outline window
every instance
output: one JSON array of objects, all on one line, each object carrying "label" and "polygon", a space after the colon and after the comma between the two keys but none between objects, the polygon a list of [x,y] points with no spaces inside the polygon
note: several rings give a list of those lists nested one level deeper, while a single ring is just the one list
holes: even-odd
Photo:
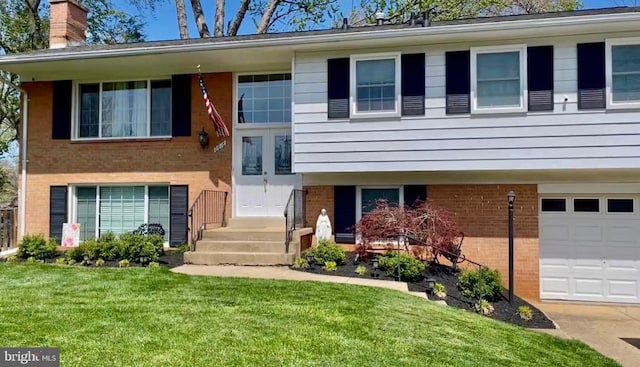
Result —
[{"label": "window", "polygon": [[168,239],[169,225],[169,186],[91,186],[89,187],[76,187],[75,196],[74,221],[81,225],[80,239],[85,240],[98,237],[102,234],[109,232],[119,234],[135,230],[143,223],[160,223],[165,231],[165,239]]},{"label": "window", "polygon": [[541,201],[541,212],[566,212],[566,199],[562,198],[542,198]]},{"label": "window", "polygon": [[291,123],[291,73],[280,73],[278,74],[242,75],[238,77],[238,123]]},{"label": "window", "polygon": [[526,98],[526,47],[522,46],[471,48],[471,74],[472,112],[476,113],[511,112],[526,112],[526,106],[524,102]]},{"label": "window", "polygon": [[399,115],[400,77],[400,54],[381,54],[377,55],[364,55],[351,57],[351,96],[352,112],[351,116],[356,117],[370,117],[394,115]]},{"label": "window", "polygon": [[634,213],[634,199],[607,199],[607,213]]},{"label": "window", "polygon": [[275,174],[279,175],[292,174],[291,149],[291,137],[287,135],[276,135],[274,138],[274,152]]},{"label": "window", "polygon": [[400,205],[403,201],[403,193],[400,187],[363,187],[359,189],[357,197],[358,204],[357,209],[357,219],[359,219],[366,215],[376,208],[377,202],[380,200],[386,200],[391,205]]},{"label": "window", "polygon": [[84,84],[78,85],[78,110],[76,121],[75,137],[80,139],[87,138],[135,138],[155,136],[171,136],[171,80],[144,80],[142,81],[111,82]]},{"label": "window", "polygon": [[585,199],[579,199],[575,198],[577,199],[573,199],[573,206],[574,212],[587,212],[596,213],[600,211],[599,204],[599,199],[595,198]]},{"label": "window", "polygon": [[608,95],[607,99],[609,108],[622,107],[627,107],[631,106],[636,107],[640,106],[640,39],[637,38],[633,39],[621,39],[607,40],[606,55],[606,71]]}]

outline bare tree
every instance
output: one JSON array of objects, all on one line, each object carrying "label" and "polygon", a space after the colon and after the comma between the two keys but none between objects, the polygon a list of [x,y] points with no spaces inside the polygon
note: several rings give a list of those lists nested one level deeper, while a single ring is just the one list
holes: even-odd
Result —
[{"label": "bare tree", "polygon": [[236,36],[238,32],[240,26],[249,8],[250,2],[252,0],[241,0],[240,4],[233,21],[230,24],[226,33],[230,36]]},{"label": "bare tree", "polygon": [[185,9],[185,5],[184,0],[176,0],[177,21],[179,30],[180,38],[183,39],[188,39],[189,35],[187,23],[187,17]]},{"label": "bare tree", "polygon": [[203,10],[201,5],[200,0],[191,0],[192,9],[193,11],[196,24],[199,34],[201,38],[207,38],[211,37],[206,21]]},{"label": "bare tree", "polygon": [[224,29],[225,11],[224,6],[225,8],[225,0],[216,0],[215,26],[214,36],[219,37],[224,36]]}]

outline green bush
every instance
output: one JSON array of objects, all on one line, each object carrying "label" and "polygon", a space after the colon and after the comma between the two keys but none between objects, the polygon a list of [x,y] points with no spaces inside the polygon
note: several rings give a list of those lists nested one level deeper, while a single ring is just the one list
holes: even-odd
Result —
[{"label": "green bush", "polygon": [[314,257],[314,262],[317,264],[323,264],[329,261],[334,261],[337,265],[344,264],[346,260],[346,252],[339,246],[331,243],[327,244],[323,242],[316,247],[312,247],[305,252],[305,256],[311,253]]},{"label": "green bush", "polygon": [[66,251],[65,256],[67,260],[73,260],[76,262],[83,262],[85,253],[91,261],[99,257],[99,246],[97,240],[88,240],[83,242],[76,247],[71,248]]},{"label": "green bush", "polygon": [[176,247],[175,251],[180,254],[182,254],[190,251],[190,247],[188,243],[184,243]]},{"label": "green bush", "polygon": [[141,257],[146,257],[150,261],[157,261],[163,252],[163,246],[164,238],[158,235],[153,235],[149,236],[129,233],[123,233],[119,238],[122,243],[124,250],[121,257],[129,260],[130,261],[136,261]]},{"label": "green bush", "polygon": [[16,255],[11,255],[13,256],[8,256],[6,260],[7,263],[16,263],[20,260],[19,259]]},{"label": "green bush", "polygon": [[111,233],[107,233],[96,240],[88,240],[81,243],[78,247],[70,248],[66,253],[67,259],[73,259],[77,262],[83,261],[85,253],[92,260],[102,259],[106,261],[118,261],[124,259],[131,261],[137,261],[141,257],[145,257],[150,261],[158,261],[159,257],[163,252],[163,245],[164,239],[160,236],[154,235],[150,236],[125,233],[117,237]]},{"label": "green bush", "polygon": [[25,259],[32,257],[36,259],[41,260],[52,258],[56,256],[57,243],[55,239],[46,240],[43,235],[39,234],[40,235],[25,235],[19,245],[18,256]]},{"label": "green bush", "polygon": [[103,267],[105,263],[105,261],[101,258],[97,260],[96,259],[95,266],[98,267]]},{"label": "green bush", "polygon": [[76,261],[72,258],[68,259],[67,260],[67,264],[71,266],[75,265],[76,263]]},{"label": "green bush", "polygon": [[520,306],[519,306],[517,310],[517,314],[522,320],[526,321],[530,321],[533,317],[533,313],[532,309],[528,306],[524,305]]},{"label": "green bush", "polygon": [[360,276],[364,276],[367,272],[367,268],[364,265],[360,265],[356,267],[355,272],[356,274]]},{"label": "green bush", "polygon": [[159,263],[157,262],[151,262],[148,264],[148,268],[159,268]]},{"label": "green bush", "polygon": [[123,259],[118,262],[119,267],[129,267],[130,262],[127,259]]},{"label": "green bush", "polygon": [[423,278],[426,269],[426,265],[421,261],[408,254],[404,253],[400,254],[399,259],[397,253],[389,251],[379,258],[379,265],[380,269],[385,271],[388,276],[397,276],[398,270],[398,260],[400,263],[400,278],[404,281],[417,281]]},{"label": "green bush", "polygon": [[491,315],[494,311],[494,308],[492,304],[488,301],[484,299],[480,299],[479,302],[474,305],[474,307],[475,311],[483,315],[487,316]]},{"label": "green bush", "polygon": [[102,258],[103,260],[112,261],[122,259],[125,255],[125,250],[122,242],[111,232],[107,232],[98,238],[97,243],[98,250],[96,254],[96,258]]},{"label": "green bush", "polygon": [[440,283],[436,283],[434,286],[433,290],[433,294],[440,299],[445,299],[447,295],[446,291],[446,287],[442,284]]},{"label": "green bush", "polygon": [[330,272],[334,272],[337,270],[337,266],[336,262],[332,261],[328,261],[324,263],[324,270]]},{"label": "green bush", "polygon": [[306,259],[302,258],[297,258],[292,266],[292,267],[296,269],[306,269],[310,267]]},{"label": "green bush", "polygon": [[479,270],[466,270],[462,271],[458,278],[458,286],[464,296],[479,299],[484,299],[490,301],[494,301],[498,300],[503,289],[498,271],[483,267]]},{"label": "green bush", "polygon": [[55,263],[58,265],[64,265],[65,263],[65,258],[63,257],[58,257],[57,259],[56,257]]}]

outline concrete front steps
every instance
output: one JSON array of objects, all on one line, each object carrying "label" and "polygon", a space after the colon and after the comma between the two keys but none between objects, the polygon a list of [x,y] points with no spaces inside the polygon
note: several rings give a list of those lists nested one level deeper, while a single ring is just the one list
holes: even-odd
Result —
[{"label": "concrete front steps", "polygon": [[283,218],[265,218],[254,217],[250,218],[233,218],[229,220],[228,227],[208,230],[203,233],[203,239],[196,244],[195,252],[188,252],[184,254],[184,263],[200,265],[292,265],[295,258],[295,252],[285,253],[285,222]]}]

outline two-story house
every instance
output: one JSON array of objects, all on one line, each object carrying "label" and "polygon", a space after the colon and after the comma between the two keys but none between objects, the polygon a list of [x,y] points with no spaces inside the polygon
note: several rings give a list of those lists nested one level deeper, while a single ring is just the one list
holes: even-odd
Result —
[{"label": "two-story house", "polygon": [[[530,298],[640,303],[640,8],[621,8],[424,23],[421,19],[402,25],[381,25],[302,32],[113,45],[83,45],[87,13],[72,0],[51,0],[51,49],[0,57],[0,68],[22,76],[24,118],[21,125],[20,233],[43,233],[58,237],[64,222],[81,223],[83,239],[109,231],[121,233],[146,222],[160,222],[167,230],[169,243],[187,242],[190,209],[205,190],[227,191],[226,216],[232,220],[247,217],[281,217],[293,189],[305,189],[306,224],[313,225],[321,208],[327,208],[339,244],[355,243],[352,227],[380,197],[399,204],[425,197],[452,212],[466,236],[462,249],[468,258],[507,272],[507,192],[515,191],[515,293]],[[205,109],[195,66],[200,65],[209,95],[232,134],[218,139]],[[199,142],[203,130],[209,133],[210,144],[203,150]]]}]

